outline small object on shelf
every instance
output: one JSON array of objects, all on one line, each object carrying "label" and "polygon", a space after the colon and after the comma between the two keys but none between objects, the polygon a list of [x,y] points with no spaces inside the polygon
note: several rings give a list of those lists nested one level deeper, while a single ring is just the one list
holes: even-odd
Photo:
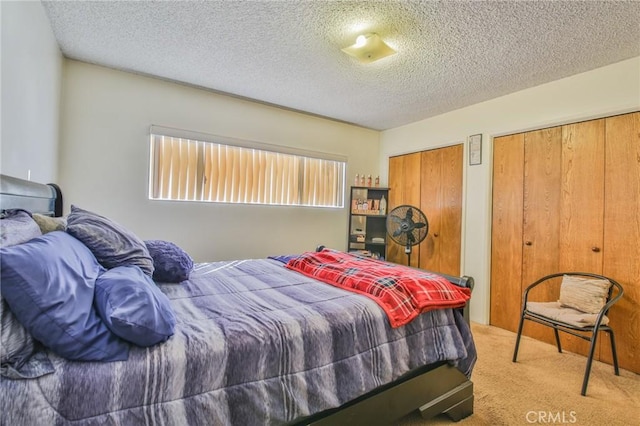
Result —
[{"label": "small object on shelf", "polygon": [[355,176],[355,180],[354,182],[357,187],[360,183],[359,174],[356,174]]},{"label": "small object on shelf", "polygon": [[379,187],[380,181],[379,176],[376,176],[375,181],[375,187]]},{"label": "small object on shelf", "polygon": [[367,186],[370,187],[371,187],[372,183],[372,179],[371,175],[368,175],[367,178]]},{"label": "small object on shelf", "polygon": [[383,195],[380,200],[379,209],[379,214],[381,215],[385,215],[386,213],[387,203],[385,198],[384,195]]},{"label": "small object on shelf", "polygon": [[[374,253],[382,259],[386,256],[387,245],[386,215],[381,214],[380,207],[386,207],[389,192],[389,188],[384,188],[364,187],[357,185],[351,187],[349,223],[347,249],[350,253],[355,251],[362,252]],[[362,180],[362,174],[357,175]]]}]

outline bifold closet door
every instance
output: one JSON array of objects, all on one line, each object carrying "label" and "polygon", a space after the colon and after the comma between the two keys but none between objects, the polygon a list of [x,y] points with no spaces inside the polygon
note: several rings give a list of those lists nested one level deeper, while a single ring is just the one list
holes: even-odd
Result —
[{"label": "bifold closet door", "polygon": [[[516,332],[523,292],[527,285],[544,275],[559,271],[600,273],[615,279],[625,287],[625,295],[608,313],[615,332],[620,367],[640,373],[640,112],[606,118],[571,124],[494,139],[493,201],[491,264],[491,324]],[[564,350],[582,354],[588,353],[588,342],[563,333],[561,337]],[[554,339],[551,330],[527,323],[523,334],[551,343]],[[611,362],[610,337],[604,334],[599,338],[594,359]],[[532,294],[533,299],[555,300],[560,295],[556,294]]]},{"label": "bifold closet door", "polygon": [[494,138],[493,143],[493,185],[492,208],[491,259],[490,314],[490,324],[513,332],[517,332],[521,303],[523,214],[524,180],[524,133]]},{"label": "bifold closet door", "polygon": [[[561,191],[562,163],[562,129],[557,127],[524,133],[524,180],[522,255],[522,282],[521,295],[527,286],[543,276],[559,271]],[[554,337],[552,329],[528,321],[523,334],[548,342],[554,342]],[[530,295],[530,301],[557,300],[559,293],[547,288],[536,288]]]},{"label": "bifold closet door", "polygon": [[[405,205],[420,206],[420,174],[421,160],[420,153],[415,153],[389,158],[389,187],[388,214],[394,208],[401,205]],[[388,239],[386,259],[389,261],[400,264],[407,265],[407,256],[405,253],[405,247],[399,245],[390,238]],[[415,267],[419,266],[420,247],[415,245],[412,249],[411,260],[410,264]]]},{"label": "bifold closet door", "polygon": [[420,209],[426,214],[429,224],[429,232],[425,239],[420,245],[420,268],[456,276],[460,275],[461,248],[463,145],[455,145],[449,147],[430,150],[421,152],[421,186]]},{"label": "bifold closet door", "polygon": [[[523,294],[527,286],[544,275],[557,272],[559,267],[562,158],[562,127],[557,127],[535,131],[494,138],[493,195],[491,262],[491,301],[490,324],[516,332],[519,321]],[[548,342],[553,342],[553,332],[549,328],[527,322],[523,334]],[[547,288],[537,288],[530,295],[531,300],[552,300],[558,298],[558,294],[549,294]]]},{"label": "bifold closet door", "polygon": [[[604,159],[605,149],[605,119],[599,119],[562,126],[562,182],[561,193],[559,271],[578,271],[603,273],[603,254],[607,249],[604,245],[604,207],[605,163]],[[562,336],[563,347],[573,353],[588,354],[589,342],[572,336]],[[599,351],[597,347],[595,357],[599,359]],[[598,342],[598,348],[604,339],[600,338]]]},{"label": "bifold closet door", "polygon": [[[604,274],[617,280],[624,286],[624,296],[609,313],[610,320],[615,333],[619,363],[621,367],[640,374],[640,112],[606,118],[605,208],[604,225]],[[602,338],[601,359],[611,362],[610,345],[607,338]]]}]

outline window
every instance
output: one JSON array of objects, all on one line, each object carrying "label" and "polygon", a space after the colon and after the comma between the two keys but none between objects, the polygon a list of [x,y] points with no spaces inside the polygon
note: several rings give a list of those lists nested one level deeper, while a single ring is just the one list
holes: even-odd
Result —
[{"label": "window", "polygon": [[151,199],[235,203],[329,207],[343,207],[345,186],[345,158],[267,145],[152,126],[150,138],[150,174],[149,195]]}]

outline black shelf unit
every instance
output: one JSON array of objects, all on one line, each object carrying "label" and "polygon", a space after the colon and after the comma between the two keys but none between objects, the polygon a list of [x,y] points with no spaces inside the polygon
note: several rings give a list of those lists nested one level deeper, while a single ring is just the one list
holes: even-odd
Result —
[{"label": "black shelf unit", "polygon": [[[388,198],[389,188],[358,186],[352,186],[350,192],[348,235],[348,252],[358,252],[378,258],[384,259],[386,255],[386,249],[388,237],[386,230],[386,221],[388,210]],[[383,197],[387,206],[384,212],[380,210],[380,205]]]}]

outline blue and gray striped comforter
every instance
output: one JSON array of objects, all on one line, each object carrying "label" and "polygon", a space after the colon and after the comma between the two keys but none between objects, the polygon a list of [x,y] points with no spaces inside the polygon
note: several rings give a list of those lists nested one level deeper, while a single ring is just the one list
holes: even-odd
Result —
[{"label": "blue and gray striped comforter", "polygon": [[383,310],[370,299],[314,280],[287,269],[278,260],[261,259],[197,264],[188,281],[178,285],[159,284],[170,299],[178,320],[175,335],[165,343],[149,348],[132,348],[128,361],[110,363],[72,362],[48,353],[57,372],[34,380],[1,380],[0,387],[2,404],[1,423],[9,425],[145,425],[272,425],[289,423],[299,418],[341,405],[422,365],[448,360],[469,376],[476,358],[475,350],[469,328],[459,313],[449,309],[426,312],[404,327],[392,329]]}]

